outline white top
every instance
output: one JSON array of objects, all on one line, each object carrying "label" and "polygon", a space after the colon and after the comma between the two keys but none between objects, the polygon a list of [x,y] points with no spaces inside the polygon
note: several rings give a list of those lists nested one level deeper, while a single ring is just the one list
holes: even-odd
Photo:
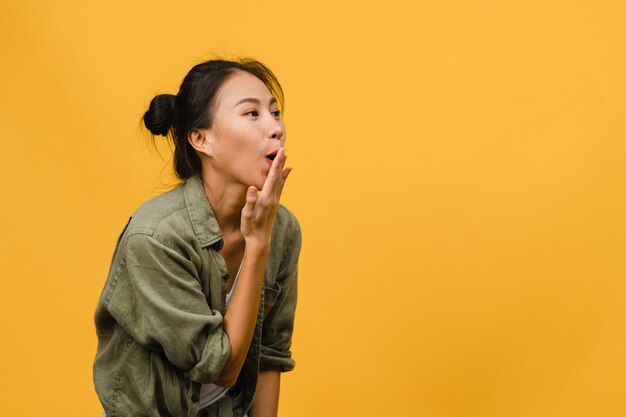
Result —
[{"label": "white top", "polygon": [[[212,404],[224,396],[229,389],[226,387],[222,387],[212,383],[208,384],[202,384],[200,390],[199,409],[202,409]],[[225,303],[227,308],[233,293],[243,264],[243,259],[238,271],[230,291],[227,293]]]}]

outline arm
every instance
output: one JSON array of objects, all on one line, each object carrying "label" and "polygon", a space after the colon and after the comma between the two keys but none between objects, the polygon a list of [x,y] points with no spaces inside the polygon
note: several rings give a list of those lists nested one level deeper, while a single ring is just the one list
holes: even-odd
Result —
[{"label": "arm", "polygon": [[[238,291],[231,301],[232,307],[223,318],[219,311],[210,309],[200,286],[196,264],[182,253],[175,240],[141,232],[129,234],[122,243],[125,251],[124,260],[113,273],[104,301],[104,305],[113,318],[140,344],[147,348],[164,353],[170,363],[186,373],[189,378],[200,383],[220,382],[233,386],[245,359],[255,325],[266,260],[270,241],[261,239],[263,227],[268,227],[267,236],[269,236],[280,193],[289,169],[282,173],[277,170],[282,168],[283,158],[279,168],[273,168],[274,193],[269,186],[258,197],[250,192],[242,218],[242,230],[245,222],[247,228],[245,235],[249,260],[240,277],[241,285],[246,291]],[[255,211],[257,199],[260,209]],[[257,222],[252,226],[248,225],[252,221]]]},{"label": "arm", "polygon": [[219,311],[210,309],[200,286],[197,268],[194,262],[181,253],[175,241],[161,240],[157,236],[141,233],[127,235],[123,242],[125,258],[110,278],[104,304],[111,315],[136,342],[149,349],[162,352],[170,363],[189,374],[190,378],[199,382],[208,383],[216,380],[230,353],[229,341],[222,328],[222,316]]},{"label": "arm", "polygon": [[[284,255],[279,268],[274,286],[278,291],[278,295],[275,301],[265,313],[262,336],[260,366],[261,370],[268,369],[274,369],[283,372],[292,370],[295,364],[291,354],[291,348],[298,289],[298,261],[302,243],[300,227],[296,218],[284,208],[282,215],[285,225],[283,232],[285,240],[282,250]],[[268,293],[266,289],[266,298]]]},{"label": "arm", "polygon": [[255,396],[249,412],[250,417],[276,417],[278,412],[278,408],[280,384],[280,372],[277,370],[266,370],[259,373],[259,374]]},{"label": "arm", "polygon": [[256,323],[261,293],[263,286],[265,269],[270,248],[272,228],[278,207],[281,193],[285,182],[292,168],[283,169],[286,157],[282,147],[275,158],[267,178],[260,194],[254,186],[248,188],[245,205],[242,211],[241,222],[241,231],[244,237],[246,247],[242,269],[239,277],[237,290],[234,294],[224,318],[224,330],[228,336],[231,348],[230,354],[216,384],[224,386],[234,386],[247,355]]},{"label": "arm", "polygon": [[264,320],[260,364],[261,370],[259,374],[256,393],[250,411],[250,417],[277,417],[278,408],[281,372],[292,370],[294,365],[290,350],[297,296],[297,263],[301,246],[301,237],[300,228],[294,216],[287,212],[288,227],[283,230],[288,237],[283,248],[285,256],[279,270],[277,280],[279,295]]},{"label": "arm", "polygon": [[259,304],[264,272],[269,250],[263,247],[247,248],[244,254],[243,266],[237,284],[237,289],[234,293],[224,318],[224,330],[228,336],[231,347],[231,353],[222,370],[219,378],[215,383],[222,386],[229,387],[234,385],[245,360],[255,327]]}]

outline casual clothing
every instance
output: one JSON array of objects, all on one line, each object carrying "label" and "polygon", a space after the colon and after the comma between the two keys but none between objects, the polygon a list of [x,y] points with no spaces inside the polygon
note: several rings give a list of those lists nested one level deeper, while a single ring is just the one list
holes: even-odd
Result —
[{"label": "casual clothing", "polygon": [[[199,398],[199,408],[205,408],[218,400],[228,392],[229,388],[220,386],[216,384],[211,383],[209,384],[202,384],[201,386]],[[226,309],[227,309],[231,298],[234,292],[243,264],[243,259],[230,290],[226,295],[225,301]]]},{"label": "casual clothing", "polygon": [[[97,393],[108,417],[137,417],[150,416],[197,417],[201,384],[210,384],[216,380],[230,354],[230,343],[222,327],[228,276],[225,261],[218,251],[224,246],[219,227],[205,194],[201,179],[195,175],[176,188],[144,203],[131,218],[118,239],[107,280],[95,311],[95,322],[99,343],[94,365],[94,382]],[[206,410],[206,415],[214,417],[241,417],[249,408],[254,396],[259,369],[293,370],[294,364],[290,350],[297,293],[297,263],[301,245],[300,227],[294,215],[281,205],[278,209],[273,227],[270,253],[267,262],[257,321],[249,351],[236,384],[220,399]]]}]

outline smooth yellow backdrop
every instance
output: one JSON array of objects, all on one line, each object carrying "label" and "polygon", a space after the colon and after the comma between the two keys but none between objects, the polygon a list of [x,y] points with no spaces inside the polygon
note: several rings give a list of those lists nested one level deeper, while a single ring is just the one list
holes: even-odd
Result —
[{"label": "smooth yellow backdrop", "polygon": [[284,192],[284,202],[300,219],[304,236],[294,353],[297,369],[283,378],[280,416],[571,417],[626,416],[626,4],[618,1],[331,1],[301,2],[119,1],[2,1],[0,5],[1,169],[0,416],[100,416],[101,409],[92,386],[91,366],[97,343],[91,316],[104,281],[116,238],[129,215],[144,200],[172,186],[167,146],[152,149],[138,120],[155,93],[173,93],[191,66],[213,55],[255,57],[272,67],[285,87],[289,160],[294,169]]}]

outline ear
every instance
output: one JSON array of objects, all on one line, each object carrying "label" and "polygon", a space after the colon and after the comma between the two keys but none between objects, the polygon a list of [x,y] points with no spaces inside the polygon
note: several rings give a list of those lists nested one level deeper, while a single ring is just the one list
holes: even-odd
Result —
[{"label": "ear", "polygon": [[188,141],[194,149],[198,152],[207,156],[212,156],[212,148],[213,138],[209,130],[200,128],[201,129],[193,129],[188,135]]}]

